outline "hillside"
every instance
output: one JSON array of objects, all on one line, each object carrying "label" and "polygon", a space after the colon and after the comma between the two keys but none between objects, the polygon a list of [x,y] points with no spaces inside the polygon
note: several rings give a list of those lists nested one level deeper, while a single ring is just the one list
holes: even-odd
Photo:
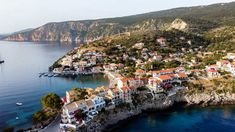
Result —
[{"label": "hillside", "polygon": [[235,52],[235,26],[224,26],[217,28],[210,31],[206,33],[206,37],[211,40],[212,44],[209,47],[209,49],[213,51],[220,50],[232,51]]},{"label": "hillside", "polygon": [[233,25],[235,21],[235,2],[224,4],[217,4],[206,6],[200,6],[183,8],[179,8],[149,13],[137,15],[115,18],[104,19],[94,20],[72,21],[55,23],[49,23],[35,29],[21,33],[16,33],[12,35],[5,37],[4,40],[15,41],[47,41],[70,42],[78,42],[76,43],[90,42],[105,37],[121,33],[127,32],[152,30],[161,29],[168,29],[172,27],[172,22],[177,18],[179,18],[186,23],[187,27],[187,31],[191,32],[202,33],[216,27],[223,25]]}]

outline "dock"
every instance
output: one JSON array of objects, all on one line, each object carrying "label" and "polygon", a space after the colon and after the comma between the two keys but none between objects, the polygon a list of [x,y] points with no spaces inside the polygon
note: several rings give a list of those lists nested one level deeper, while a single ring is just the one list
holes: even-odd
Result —
[{"label": "dock", "polygon": [[80,75],[89,75],[101,73],[102,72],[93,73],[95,72],[77,72],[69,71],[65,71],[60,73],[56,72],[58,73],[53,72],[49,72],[39,73],[39,78],[44,77],[51,77],[49,78],[54,77],[72,77]]}]

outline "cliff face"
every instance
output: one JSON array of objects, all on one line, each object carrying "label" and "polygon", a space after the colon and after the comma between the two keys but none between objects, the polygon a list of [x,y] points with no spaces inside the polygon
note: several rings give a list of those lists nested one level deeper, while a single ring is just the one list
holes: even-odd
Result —
[{"label": "cliff face", "polygon": [[72,22],[50,23],[33,30],[25,32],[17,33],[6,37],[4,40],[11,41],[18,41],[49,42],[69,42],[69,43],[73,42],[78,43],[91,42],[106,37],[119,34],[136,31],[146,31],[159,29],[162,30],[171,29],[176,29],[185,31],[186,27],[188,27],[187,23],[180,19],[176,19],[175,21],[171,20],[166,20],[164,21],[160,19],[149,19],[151,20],[146,20],[130,25],[125,25],[118,23],[109,23],[105,21],[90,21]]},{"label": "cliff face", "polygon": [[93,21],[95,22],[71,22],[51,23],[47,24],[36,29],[30,31],[11,35],[5,38],[5,40],[12,41],[44,41],[51,42],[55,41],[64,42],[79,42],[77,43],[83,42],[87,42],[96,40],[109,35],[117,34],[120,32],[124,32],[125,28],[124,27],[114,23],[107,23],[99,22]]},{"label": "cliff face", "polygon": [[139,30],[147,30],[156,29],[155,25],[154,24],[156,23],[149,23],[141,25],[141,26],[137,25],[129,26],[131,27],[126,26],[116,23],[110,23],[95,21],[85,22],[87,21],[83,22],[70,22],[54,23],[50,23],[28,32],[25,32],[11,35],[5,38],[5,40],[12,41],[31,41],[36,42],[41,41],[52,42],[56,41],[61,42],[75,42],[77,43],[90,42],[109,36],[130,31]]}]

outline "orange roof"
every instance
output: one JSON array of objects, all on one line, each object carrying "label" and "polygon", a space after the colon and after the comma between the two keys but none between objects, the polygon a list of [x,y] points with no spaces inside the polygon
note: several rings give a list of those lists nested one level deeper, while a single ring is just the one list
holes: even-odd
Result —
[{"label": "orange roof", "polygon": [[165,69],[158,71],[152,71],[152,73],[157,73],[155,74],[164,73],[169,73],[174,72],[172,71],[176,69],[171,68],[173,69]]},{"label": "orange roof", "polygon": [[128,82],[126,81],[136,80],[133,78],[124,78],[120,80],[123,82]]},{"label": "orange roof", "polygon": [[155,78],[154,82],[159,84],[160,82],[161,84],[161,81],[156,79]]},{"label": "orange roof", "polygon": [[115,88],[111,89],[113,93],[119,93],[120,92],[118,88]]},{"label": "orange roof", "polygon": [[135,71],[137,72],[135,73],[144,73],[145,71],[141,69],[139,69]]},{"label": "orange roof", "polygon": [[171,76],[167,75],[162,75],[159,77],[157,77],[163,81],[166,80],[171,80],[173,78]]},{"label": "orange roof", "polygon": [[179,72],[178,77],[183,78],[187,78],[188,76],[184,73],[180,73]]},{"label": "orange roof", "polygon": [[151,73],[154,73],[159,74],[161,72],[159,71],[151,71]]},{"label": "orange roof", "polygon": [[128,87],[122,87],[121,89],[124,91],[129,91],[131,89]]},{"label": "orange roof", "polygon": [[172,69],[166,69],[164,70],[159,71],[162,72],[166,72],[164,73],[168,72],[166,73],[170,72],[174,72],[173,71]]},{"label": "orange roof", "polygon": [[135,90],[136,88],[132,86],[128,88],[131,90]]}]

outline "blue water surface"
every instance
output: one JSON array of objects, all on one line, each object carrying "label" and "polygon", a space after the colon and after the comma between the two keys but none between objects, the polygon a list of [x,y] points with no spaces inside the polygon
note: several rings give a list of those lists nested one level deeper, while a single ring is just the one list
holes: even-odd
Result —
[{"label": "blue water surface", "polygon": [[[75,79],[67,78],[53,78],[43,77],[39,78],[39,73],[48,71],[48,67],[53,64],[53,62],[78,45],[72,44],[48,44],[40,43],[18,42],[8,42],[0,41],[0,59],[4,59],[5,63],[0,65],[0,130],[6,126],[13,126],[17,129],[30,127],[32,124],[32,117],[33,113],[41,109],[41,105],[40,101],[41,97],[50,92],[54,92],[61,96],[65,96],[65,91],[69,90],[74,87],[81,87],[79,88],[89,87],[94,88],[98,86],[108,85],[108,79],[102,75],[88,76],[81,76]],[[22,102],[24,106],[16,106],[16,102]],[[17,116],[20,119],[16,119]]]}]

